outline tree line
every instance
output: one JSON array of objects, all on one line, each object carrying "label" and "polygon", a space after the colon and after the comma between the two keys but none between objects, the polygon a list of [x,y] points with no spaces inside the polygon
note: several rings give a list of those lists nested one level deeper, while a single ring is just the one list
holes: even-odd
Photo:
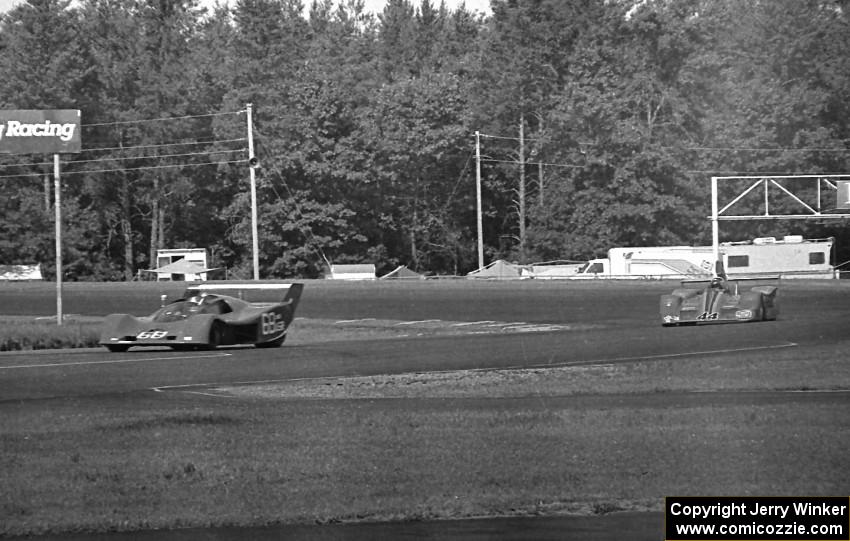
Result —
[{"label": "tree line", "polygon": [[[375,263],[380,272],[402,265],[432,274],[463,274],[477,267],[475,132],[480,132],[484,258],[525,262],[595,257],[611,247],[710,243],[710,176],[715,175],[841,173],[849,171],[850,41],[847,0],[492,0],[490,16],[428,0],[389,0],[377,15],[366,11],[362,0],[243,0],[206,10],[195,0],[27,0],[0,18],[0,107],[7,109],[81,109],[83,121],[83,153],[62,156],[65,278],[71,280],[128,280],[153,265],[156,248],[203,247],[234,276],[250,277],[252,260],[246,105],[252,104],[256,153],[260,271],[263,277],[317,277],[329,263]],[[46,156],[0,156],[0,263],[42,263],[49,275],[53,259],[52,161]],[[789,234],[837,238],[838,260],[850,259],[845,221],[723,222],[722,241]],[[758,197],[742,203],[758,209]]]}]

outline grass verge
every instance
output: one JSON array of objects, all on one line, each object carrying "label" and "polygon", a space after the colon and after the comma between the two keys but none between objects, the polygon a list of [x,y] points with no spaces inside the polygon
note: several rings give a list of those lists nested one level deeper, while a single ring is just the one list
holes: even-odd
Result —
[{"label": "grass verge", "polygon": [[101,318],[72,316],[64,320],[61,326],[57,326],[55,318],[44,318],[0,316],[0,351],[13,351],[47,349],[78,348],[93,347],[97,346],[100,333]]}]

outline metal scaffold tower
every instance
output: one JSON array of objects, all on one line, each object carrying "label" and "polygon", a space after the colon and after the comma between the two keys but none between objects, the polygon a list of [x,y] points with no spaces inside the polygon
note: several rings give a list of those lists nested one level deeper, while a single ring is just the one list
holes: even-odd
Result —
[{"label": "metal scaffold tower", "polygon": [[[712,212],[711,216],[714,259],[719,260],[719,221],[748,220],[829,220],[850,218],[850,174],[823,174],[825,175],[735,176],[711,177]],[[752,201],[760,188],[762,193],[759,203],[761,213],[744,210],[736,211],[741,208],[743,200]],[[735,197],[721,208],[719,201],[720,183],[734,190]],[[793,213],[770,203],[778,197],[786,201],[794,208]]]}]

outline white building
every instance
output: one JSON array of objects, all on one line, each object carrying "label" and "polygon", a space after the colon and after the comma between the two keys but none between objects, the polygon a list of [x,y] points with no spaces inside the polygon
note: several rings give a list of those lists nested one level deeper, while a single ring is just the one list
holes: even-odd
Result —
[{"label": "white building", "polygon": [[185,249],[163,249],[157,250],[157,268],[147,271],[155,273],[158,281],[206,281],[208,272],[215,269],[208,268],[207,251],[203,248],[187,248]]}]

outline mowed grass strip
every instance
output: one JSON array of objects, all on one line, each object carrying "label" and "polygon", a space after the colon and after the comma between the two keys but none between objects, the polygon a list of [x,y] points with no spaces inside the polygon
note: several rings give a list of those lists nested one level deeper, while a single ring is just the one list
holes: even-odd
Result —
[{"label": "mowed grass strip", "polygon": [[808,408],[779,404],[750,407],[729,406],[652,408],[630,407],[573,408],[564,403],[521,403],[481,408],[470,402],[420,399],[378,404],[368,401],[316,401],[206,407],[187,406],[162,409],[163,404],[144,403],[132,417],[80,410],[80,404],[54,404],[50,413],[31,411],[18,417],[35,428],[4,431],[4,490],[0,500],[4,535],[88,530],[99,531],[278,523],[321,523],[352,520],[404,520],[566,512],[585,513],[654,508],[669,494],[831,494],[848,485],[848,472],[837,467],[847,459],[832,439],[847,439],[847,427],[836,434],[833,421],[845,412],[833,404]]},{"label": "mowed grass strip", "polygon": [[20,317],[0,316],[0,351],[21,351],[43,349],[83,348],[98,346],[102,321],[101,318],[69,318],[63,321],[63,325],[57,325],[56,320],[48,318],[38,319],[31,317]]},{"label": "mowed grass strip", "polygon": [[673,361],[669,360],[529,368],[525,369],[486,369],[347,377],[334,377],[205,388],[207,392],[246,398],[287,399],[315,398],[334,399],[421,398],[494,398],[557,397],[577,395],[660,394],[673,392],[820,391],[850,390],[850,363],[844,360],[842,350],[834,345],[804,348],[792,347],[750,351],[745,357],[729,354],[683,356]]},{"label": "mowed grass strip", "polygon": [[[850,377],[836,352],[825,347],[806,356],[784,349],[780,357],[747,358],[728,356],[633,364],[627,367],[587,367],[490,373],[486,385],[457,373],[462,384],[451,383],[451,373],[426,384],[378,380],[376,387],[395,387],[391,393],[305,399],[279,392],[241,393],[238,398],[203,396],[176,391],[133,397],[131,408],[122,396],[0,403],[0,469],[4,474],[4,489],[0,495],[0,535],[283,523],[322,523],[363,520],[412,520],[497,515],[572,513],[590,514],[624,510],[658,509],[669,494],[820,495],[839,493],[850,485],[846,448],[850,435],[845,402],[801,402],[790,397],[760,401],[710,400],[710,389],[845,389]],[[691,390],[707,400],[682,400],[681,393]],[[766,384],[758,383],[767,372],[773,374]],[[401,394],[418,386],[416,394]]]}]

